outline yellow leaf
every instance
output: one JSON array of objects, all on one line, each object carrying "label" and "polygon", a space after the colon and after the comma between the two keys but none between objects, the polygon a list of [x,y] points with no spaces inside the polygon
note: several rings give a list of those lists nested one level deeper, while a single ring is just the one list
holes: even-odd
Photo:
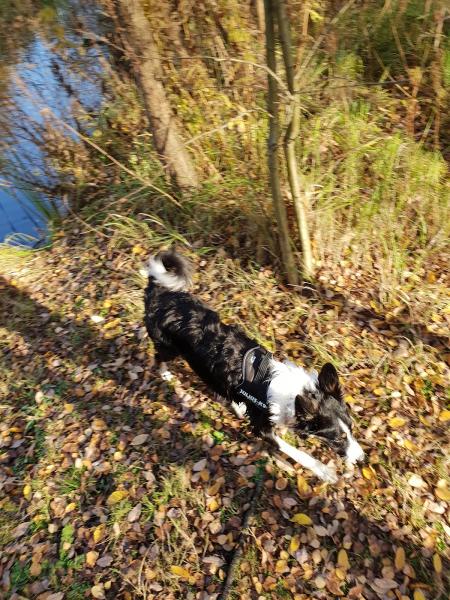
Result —
[{"label": "yellow leaf", "polygon": [[77,506],[75,502],[74,502],[67,504],[65,511],[67,513],[71,512],[76,509]]},{"label": "yellow leaf", "polygon": [[189,579],[190,575],[189,571],[183,567],[174,565],[175,566],[171,566],[171,573],[182,578]]},{"label": "yellow leaf", "polygon": [[376,475],[372,467],[363,467],[362,470],[363,477],[368,480],[376,479]]},{"label": "yellow leaf", "polygon": [[423,593],[420,589],[416,589],[414,592],[414,594],[413,599],[416,600],[426,600],[426,599]]},{"label": "yellow leaf", "polygon": [[301,525],[303,525],[307,526],[312,525],[312,522],[311,518],[307,515],[303,513],[297,513],[297,514],[293,516],[290,520],[295,523]]},{"label": "yellow leaf", "polygon": [[436,488],[435,491],[435,495],[440,499],[446,502],[450,502],[450,489],[446,488]]},{"label": "yellow leaf", "polygon": [[290,542],[289,548],[289,552],[293,554],[297,551],[300,545],[300,540],[299,536],[293,536]]},{"label": "yellow leaf", "polygon": [[110,494],[110,495],[107,500],[107,504],[112,505],[118,504],[120,502],[125,498],[127,497],[128,493],[126,490],[117,490]]},{"label": "yellow leaf", "polygon": [[340,568],[348,570],[351,567],[349,562],[347,553],[345,549],[341,549],[338,554],[337,563]]},{"label": "yellow leaf", "polygon": [[121,324],[121,319],[117,318],[106,323],[103,327],[106,330],[111,329],[116,327]]},{"label": "yellow leaf", "polygon": [[64,407],[65,412],[69,413],[69,414],[73,412],[74,408],[74,404],[70,403],[66,403],[65,402]]},{"label": "yellow leaf", "polygon": [[91,568],[94,567],[97,561],[99,554],[98,552],[94,551],[90,551],[86,554],[85,561],[86,565]]},{"label": "yellow leaf", "polygon": [[132,248],[132,253],[135,254],[145,254],[146,252],[146,251],[143,247],[138,244]]},{"label": "yellow leaf", "polygon": [[354,348],[354,342],[353,338],[349,337],[345,337],[343,341],[343,344],[346,349],[350,350]]},{"label": "yellow leaf", "polygon": [[425,417],[421,415],[419,415],[419,419],[423,425],[424,425],[428,427],[431,425],[430,420]]},{"label": "yellow leaf", "polygon": [[299,474],[297,477],[297,488],[300,495],[304,495],[308,494],[310,490],[310,486],[308,484],[306,480],[303,476]]},{"label": "yellow leaf", "polygon": [[439,421],[445,422],[450,420],[450,410],[443,410],[439,415]]},{"label": "yellow leaf", "polygon": [[389,423],[390,427],[395,429],[396,428],[403,427],[401,426],[405,425],[406,421],[404,418],[400,417],[394,417],[390,419]]},{"label": "yellow leaf", "polygon": [[381,387],[380,387],[373,389],[373,393],[377,396],[381,396],[385,394],[385,389]]},{"label": "yellow leaf", "polygon": [[103,307],[107,309],[108,309],[112,306],[112,302],[109,300],[105,300],[103,303]]},{"label": "yellow leaf", "polygon": [[357,400],[351,395],[348,394],[344,396],[344,401],[348,404],[353,404],[357,402]]},{"label": "yellow leaf", "polygon": [[419,451],[419,447],[411,441],[407,439],[403,441],[403,446],[412,452],[417,452]]},{"label": "yellow leaf", "polygon": [[93,539],[95,543],[97,543],[103,539],[105,533],[106,527],[104,524],[101,524],[96,527],[93,533]]},{"label": "yellow leaf", "polygon": [[275,572],[280,574],[285,572],[288,569],[286,560],[279,560],[276,562],[275,571]]},{"label": "yellow leaf", "polygon": [[27,484],[26,484],[23,489],[23,495],[25,498],[25,499],[29,501],[31,499],[32,495],[32,490],[31,485]]},{"label": "yellow leaf", "polygon": [[436,573],[440,574],[442,571],[442,562],[441,558],[439,554],[435,553],[433,556],[433,565]]},{"label": "yellow leaf", "polygon": [[219,507],[219,505],[218,501],[214,498],[212,498],[208,504],[208,509],[212,512],[216,511]]},{"label": "yellow leaf", "polygon": [[402,546],[396,549],[395,560],[395,569],[399,571],[403,569],[405,565],[405,552]]}]

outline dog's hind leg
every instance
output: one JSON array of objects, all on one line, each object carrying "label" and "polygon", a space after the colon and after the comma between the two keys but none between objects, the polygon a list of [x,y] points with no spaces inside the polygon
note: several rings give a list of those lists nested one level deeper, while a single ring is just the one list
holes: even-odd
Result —
[{"label": "dog's hind leg", "polygon": [[168,368],[167,362],[178,356],[178,352],[175,349],[160,342],[155,342],[155,362],[159,370],[161,378],[165,381],[171,381],[174,377]]}]

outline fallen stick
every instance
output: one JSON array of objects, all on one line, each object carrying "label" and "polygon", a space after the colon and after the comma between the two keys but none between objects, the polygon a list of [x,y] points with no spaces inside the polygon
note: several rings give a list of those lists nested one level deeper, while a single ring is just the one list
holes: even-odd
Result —
[{"label": "fallen stick", "polygon": [[249,507],[245,513],[241,529],[233,555],[228,568],[228,572],[222,592],[218,600],[227,600],[233,584],[236,569],[243,553],[243,543],[245,534],[259,498],[263,487],[264,479],[263,475],[264,471],[264,467],[260,467],[257,472],[255,479],[255,486]]}]

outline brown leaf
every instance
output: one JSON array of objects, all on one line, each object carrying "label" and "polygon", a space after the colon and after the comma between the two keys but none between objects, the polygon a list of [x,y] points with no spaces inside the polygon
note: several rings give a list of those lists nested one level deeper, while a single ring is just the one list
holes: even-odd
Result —
[{"label": "brown leaf", "polygon": [[128,513],[127,518],[128,522],[132,523],[138,520],[139,520],[141,513],[142,509],[142,505],[143,504],[139,503]]},{"label": "brown leaf", "polygon": [[112,555],[105,555],[100,558],[97,561],[96,565],[102,568],[104,568],[110,566],[113,561],[113,559]]},{"label": "brown leaf", "polygon": [[141,445],[146,442],[149,437],[149,434],[140,434],[136,436],[135,436],[131,442],[132,447],[133,446],[137,446]]},{"label": "brown leaf", "polygon": [[402,546],[396,549],[395,558],[395,566],[396,570],[400,571],[404,569],[405,563],[405,552]]}]

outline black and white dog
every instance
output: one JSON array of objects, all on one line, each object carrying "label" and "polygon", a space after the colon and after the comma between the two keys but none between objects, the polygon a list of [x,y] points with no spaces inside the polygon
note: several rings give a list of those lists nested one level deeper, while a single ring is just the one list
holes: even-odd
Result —
[{"label": "black and white dog", "polygon": [[344,401],[336,370],[330,363],[325,364],[318,375],[316,371],[310,372],[288,361],[276,361],[269,352],[247,336],[240,328],[222,323],[217,313],[186,291],[191,283],[191,268],[186,259],[172,251],[164,251],[151,259],[145,272],[149,279],[145,294],[145,325],[155,347],[156,361],[165,380],[171,378],[166,362],[181,355],[202,380],[217,394],[229,400],[234,411],[240,417],[247,415],[255,433],[273,441],[281,451],[325,481],[336,482],[337,478],[333,470],[308,454],[290,445],[277,434],[277,430],[290,428],[302,435],[313,435],[323,440],[350,464],[364,460],[364,452],[352,434],[352,424],[348,409]]}]

